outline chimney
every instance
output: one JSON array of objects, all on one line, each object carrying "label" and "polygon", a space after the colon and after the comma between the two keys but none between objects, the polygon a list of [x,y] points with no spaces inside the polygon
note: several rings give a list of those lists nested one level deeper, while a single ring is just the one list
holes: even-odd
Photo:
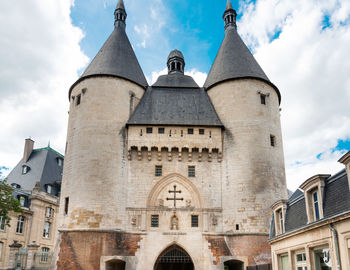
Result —
[{"label": "chimney", "polygon": [[33,150],[34,145],[34,141],[29,138],[27,139],[25,139],[25,143],[23,157],[23,163],[26,163],[28,161],[29,157],[31,154]]}]

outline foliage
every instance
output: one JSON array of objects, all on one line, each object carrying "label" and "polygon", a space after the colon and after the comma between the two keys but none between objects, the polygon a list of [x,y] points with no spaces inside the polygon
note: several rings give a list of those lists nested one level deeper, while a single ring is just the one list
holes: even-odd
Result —
[{"label": "foliage", "polygon": [[6,225],[10,227],[10,223],[11,217],[10,219],[9,213],[12,211],[19,213],[23,211],[20,206],[20,204],[18,200],[13,197],[13,193],[14,189],[10,186],[7,184],[6,179],[2,181],[0,181],[0,217],[1,217],[6,220]]}]

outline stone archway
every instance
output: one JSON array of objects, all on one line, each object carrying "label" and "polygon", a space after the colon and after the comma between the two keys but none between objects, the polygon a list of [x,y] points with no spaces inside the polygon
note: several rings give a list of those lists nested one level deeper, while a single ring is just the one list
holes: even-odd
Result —
[{"label": "stone archway", "polygon": [[183,249],[180,247],[176,245],[172,245],[163,251],[158,258],[155,264],[154,269],[155,270],[194,270],[194,265],[191,258],[187,252]]},{"label": "stone archway", "polygon": [[244,268],[244,263],[242,261],[236,260],[229,260],[224,263],[224,269],[227,270],[243,270]]}]

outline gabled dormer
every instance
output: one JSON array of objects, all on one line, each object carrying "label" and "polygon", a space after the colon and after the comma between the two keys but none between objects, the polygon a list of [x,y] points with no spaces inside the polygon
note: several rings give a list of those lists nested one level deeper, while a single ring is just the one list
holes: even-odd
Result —
[{"label": "gabled dormer", "polygon": [[285,228],[286,212],[288,200],[280,200],[276,202],[271,206],[274,216],[274,223],[276,235],[279,235],[284,233],[285,232]]},{"label": "gabled dormer", "polygon": [[345,165],[347,173],[348,183],[349,185],[348,186],[350,190],[350,152],[349,150],[346,154],[341,157],[338,161],[339,162]]},{"label": "gabled dormer", "polygon": [[311,223],[324,218],[323,206],[324,190],[325,184],[325,180],[331,176],[327,174],[320,174],[312,177],[305,181],[300,187],[304,191],[305,201],[308,223]]}]

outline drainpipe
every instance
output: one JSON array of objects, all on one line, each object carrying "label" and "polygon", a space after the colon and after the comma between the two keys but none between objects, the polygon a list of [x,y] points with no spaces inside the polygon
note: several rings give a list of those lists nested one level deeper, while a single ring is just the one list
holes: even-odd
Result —
[{"label": "drainpipe", "polygon": [[336,230],[332,225],[332,222],[331,224],[330,222],[329,227],[332,232],[334,237],[334,241],[336,254],[337,266],[337,270],[341,270],[341,265],[340,258],[339,247],[338,234]]}]

